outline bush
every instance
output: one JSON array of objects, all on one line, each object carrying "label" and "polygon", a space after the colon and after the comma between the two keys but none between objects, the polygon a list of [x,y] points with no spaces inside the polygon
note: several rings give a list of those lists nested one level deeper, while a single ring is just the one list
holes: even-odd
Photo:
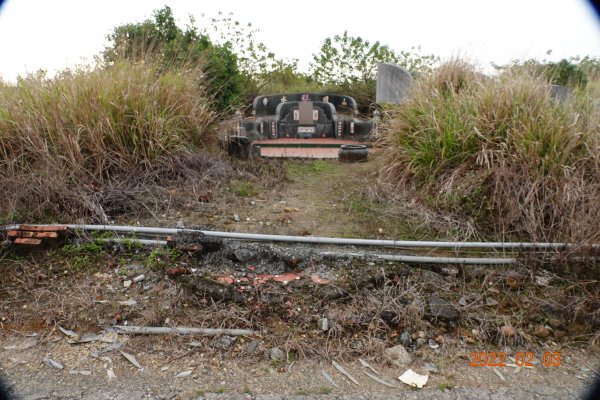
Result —
[{"label": "bush", "polygon": [[92,199],[100,186],[124,179],[133,182],[155,168],[172,169],[177,157],[214,146],[216,138],[214,127],[215,114],[211,111],[205,98],[198,90],[199,84],[195,70],[163,70],[151,60],[137,62],[121,61],[104,68],[66,71],[52,80],[40,75],[19,79],[16,85],[0,86],[0,187],[4,188],[0,195],[0,215],[15,213],[23,218],[51,218],[55,216],[98,216],[104,213]]},{"label": "bush", "polygon": [[521,238],[527,240],[562,241],[599,241],[600,233],[596,223],[600,218],[600,210],[596,204],[600,194],[600,110],[592,87],[578,93],[572,102],[562,104],[551,97],[549,86],[545,80],[522,71],[515,73],[508,72],[492,78],[478,74],[474,67],[461,60],[454,60],[441,66],[432,74],[416,82],[407,101],[389,111],[389,121],[381,136],[388,147],[385,154],[388,166],[382,171],[383,178],[399,186],[410,187],[431,205],[446,212],[450,211],[473,220],[481,231],[497,238]]}]

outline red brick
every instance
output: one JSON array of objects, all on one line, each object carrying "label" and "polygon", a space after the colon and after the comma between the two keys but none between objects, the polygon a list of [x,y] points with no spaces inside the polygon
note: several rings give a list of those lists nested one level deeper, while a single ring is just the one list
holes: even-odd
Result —
[{"label": "red brick", "polygon": [[9,231],[8,234],[9,237],[33,237],[34,235],[34,233],[32,232],[20,231]]},{"label": "red brick", "polygon": [[38,245],[42,244],[41,243],[41,239],[20,238],[18,238],[13,242],[16,244]]},{"label": "red brick", "polygon": [[34,237],[39,238],[58,238],[58,233],[56,232],[38,232],[34,234]]}]

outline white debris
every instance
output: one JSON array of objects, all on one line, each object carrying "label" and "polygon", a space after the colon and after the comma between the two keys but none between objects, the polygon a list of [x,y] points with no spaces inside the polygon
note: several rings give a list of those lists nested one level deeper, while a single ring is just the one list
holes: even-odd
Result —
[{"label": "white debris", "polygon": [[128,306],[135,306],[137,303],[137,301],[132,299],[128,300],[120,301],[118,303],[119,305]]},{"label": "white debris", "polygon": [[192,375],[192,370],[189,370],[181,372],[174,377],[178,378],[184,378]]},{"label": "white debris", "polygon": [[46,364],[54,368],[61,369],[65,368],[64,367],[62,364],[54,360],[46,358],[44,361]]},{"label": "white debris", "polygon": [[499,370],[495,368],[493,370],[495,374],[499,377],[504,381],[506,381],[506,380]]},{"label": "white debris", "polygon": [[324,378],[333,386],[337,388],[339,388],[338,384],[336,384],[336,383],[333,379],[325,370],[321,370],[321,373]]},{"label": "white debris", "polygon": [[361,364],[363,366],[370,369],[372,371],[377,375],[380,375],[378,371],[373,368],[368,362],[360,358],[359,357],[359,361]]},{"label": "white debris", "polygon": [[133,355],[122,351],[120,350],[121,355],[124,357],[132,364],[136,367],[140,369],[142,369],[142,367],[141,366]]},{"label": "white debris", "polygon": [[428,379],[428,375],[422,375],[418,374],[411,369],[406,370],[398,379],[402,382],[410,386],[414,387],[421,388],[427,383]]},{"label": "white debris", "polygon": [[344,375],[351,381],[355,384],[358,385],[360,385],[358,381],[351,375],[339,364],[333,360],[332,359],[332,364],[338,371]]}]

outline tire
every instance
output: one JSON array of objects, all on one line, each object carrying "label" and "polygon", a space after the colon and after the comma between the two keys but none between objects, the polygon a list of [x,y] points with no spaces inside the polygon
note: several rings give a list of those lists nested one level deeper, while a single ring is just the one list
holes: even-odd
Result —
[{"label": "tire", "polygon": [[344,145],[341,145],[340,149],[338,153],[338,159],[343,162],[363,162],[367,160],[368,154],[368,150],[366,145],[359,145],[348,144]]}]

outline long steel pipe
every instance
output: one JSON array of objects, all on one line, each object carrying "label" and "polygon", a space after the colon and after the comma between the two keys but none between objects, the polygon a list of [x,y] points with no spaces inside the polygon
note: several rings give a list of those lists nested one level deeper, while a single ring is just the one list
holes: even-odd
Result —
[{"label": "long steel pipe", "polygon": [[[371,257],[389,261],[395,261],[407,263],[446,264],[483,265],[507,265],[514,264],[518,261],[514,258],[491,258],[447,257],[419,256],[391,254],[335,252],[321,252],[316,254],[322,256],[333,256],[344,257],[348,256],[360,258],[364,258]],[[167,245],[167,241],[161,240],[136,239],[114,238],[103,238],[99,241],[110,243],[122,243],[131,242],[145,245],[158,247]]]},{"label": "long steel pipe", "polygon": [[[277,235],[231,232],[209,231],[189,229],[145,227],[110,225],[80,225],[71,224],[66,225],[69,229],[89,231],[108,231],[118,233],[131,233],[173,235],[180,233],[201,233],[207,236],[219,238],[258,241],[283,242],[366,246],[409,248],[449,248],[453,249],[468,248],[520,249],[562,249],[578,247],[600,248],[600,244],[581,245],[572,243],[547,243],[525,242],[473,242],[429,241],[412,241],[377,239],[361,239],[301,236]],[[1,227],[4,230],[19,229],[19,225]]]}]

